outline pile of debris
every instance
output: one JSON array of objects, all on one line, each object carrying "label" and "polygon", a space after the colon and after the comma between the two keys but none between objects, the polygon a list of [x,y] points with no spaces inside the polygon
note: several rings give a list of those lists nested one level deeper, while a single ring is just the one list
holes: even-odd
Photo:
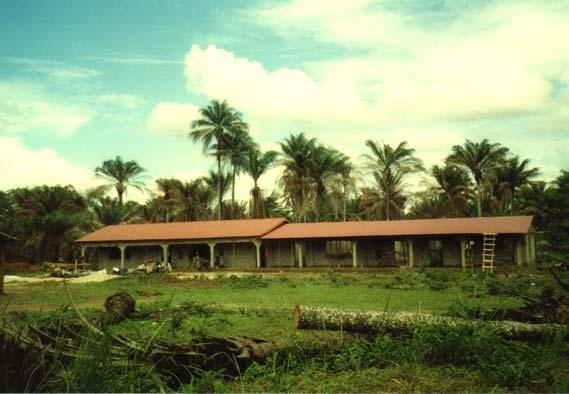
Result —
[{"label": "pile of debris", "polygon": [[[0,317],[0,377],[8,382],[3,387],[19,387],[13,382],[34,382],[35,386],[25,386],[26,390],[36,391],[49,386],[49,380],[58,378],[67,366],[72,364],[75,359],[94,357],[102,351],[107,352],[112,363],[118,365],[127,363],[149,365],[173,388],[190,382],[195,374],[205,371],[219,371],[227,375],[236,375],[244,370],[255,361],[259,362],[264,360],[274,351],[274,343],[260,339],[245,337],[234,337],[224,338],[208,336],[195,337],[185,343],[178,344],[168,343],[151,338],[143,342],[112,334],[105,328],[107,323],[127,318],[134,312],[135,303],[128,293],[120,292],[114,294],[106,299],[105,306],[107,313],[106,319],[99,320],[99,324],[88,321],[78,310],[65,286],[72,307],[79,321],[79,326],[63,325],[56,331],[31,324],[23,326],[5,316]],[[86,343],[95,348],[92,352],[80,351]],[[54,364],[61,365],[62,370],[55,370],[45,367]],[[33,374],[42,374],[41,379]]]}]

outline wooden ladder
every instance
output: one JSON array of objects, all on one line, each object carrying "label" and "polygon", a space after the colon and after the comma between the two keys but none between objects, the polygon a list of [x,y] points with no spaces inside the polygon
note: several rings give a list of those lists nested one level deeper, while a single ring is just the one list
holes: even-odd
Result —
[{"label": "wooden ladder", "polygon": [[493,271],[494,269],[494,263],[495,251],[496,239],[497,233],[483,233],[482,261],[482,271],[488,270]]}]

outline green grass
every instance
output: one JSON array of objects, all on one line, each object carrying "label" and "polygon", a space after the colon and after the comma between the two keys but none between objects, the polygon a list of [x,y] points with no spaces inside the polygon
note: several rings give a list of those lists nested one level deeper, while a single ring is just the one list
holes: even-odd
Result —
[{"label": "green grass", "polygon": [[[339,332],[296,330],[292,327],[292,312],[296,304],[303,305],[384,311],[416,311],[444,314],[459,303],[484,307],[514,307],[521,304],[520,297],[537,293],[547,282],[542,278],[528,275],[486,276],[467,274],[341,274],[326,272],[321,274],[236,277],[222,275],[215,279],[176,280],[172,275],[144,275],[120,278],[100,283],[68,285],[75,301],[88,317],[93,318],[102,312],[105,297],[120,289],[128,292],[137,300],[137,313],[130,319],[109,327],[111,332],[142,340],[156,334],[156,338],[174,342],[183,342],[196,335],[233,336],[246,335],[275,341],[279,350],[274,359],[261,366],[254,366],[238,379],[227,380],[214,373],[207,374],[183,387],[181,391],[292,391],[329,392],[408,391],[505,391],[513,389],[544,391],[565,391],[569,386],[563,360],[567,357],[567,345],[560,346],[558,351],[546,347],[534,349],[507,343],[483,333],[479,336],[462,333],[453,336],[434,332],[415,333],[411,338],[389,341],[385,339],[364,338]],[[5,291],[10,295],[0,299],[0,310],[6,306],[8,312],[20,313],[19,318],[43,319],[46,323],[57,317],[73,318],[72,312],[67,309],[68,301],[62,282],[39,284],[8,284]],[[89,381],[76,380],[69,390],[76,391]],[[305,349],[320,349],[321,356],[306,356]],[[137,379],[130,377],[126,383],[135,384]],[[473,352],[470,358],[460,354]],[[462,348],[461,352],[454,354],[452,350]]]}]

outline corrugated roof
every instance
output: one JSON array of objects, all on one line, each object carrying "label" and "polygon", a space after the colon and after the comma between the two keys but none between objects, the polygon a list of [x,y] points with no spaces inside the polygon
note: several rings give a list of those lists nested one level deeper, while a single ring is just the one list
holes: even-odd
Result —
[{"label": "corrugated roof", "polygon": [[178,222],[165,223],[109,225],[85,236],[75,241],[81,243],[128,242],[142,241],[193,240],[228,238],[258,238],[285,223],[285,219],[281,218],[265,219],[230,220],[214,221]]},{"label": "corrugated roof", "polygon": [[504,234],[524,234],[528,232],[532,222],[533,216],[513,216],[507,217],[457,218],[407,220],[385,221],[334,222],[286,224],[265,235],[261,239],[298,239],[368,237],[396,236],[444,235],[493,233]]}]

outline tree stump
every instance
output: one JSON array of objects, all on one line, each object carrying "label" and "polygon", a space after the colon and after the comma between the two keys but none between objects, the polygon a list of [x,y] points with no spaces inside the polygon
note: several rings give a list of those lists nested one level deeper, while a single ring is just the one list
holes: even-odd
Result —
[{"label": "tree stump", "polygon": [[112,323],[116,323],[130,317],[135,310],[135,300],[126,292],[122,291],[118,291],[106,298],[105,303],[105,309],[107,313],[107,316]]}]

